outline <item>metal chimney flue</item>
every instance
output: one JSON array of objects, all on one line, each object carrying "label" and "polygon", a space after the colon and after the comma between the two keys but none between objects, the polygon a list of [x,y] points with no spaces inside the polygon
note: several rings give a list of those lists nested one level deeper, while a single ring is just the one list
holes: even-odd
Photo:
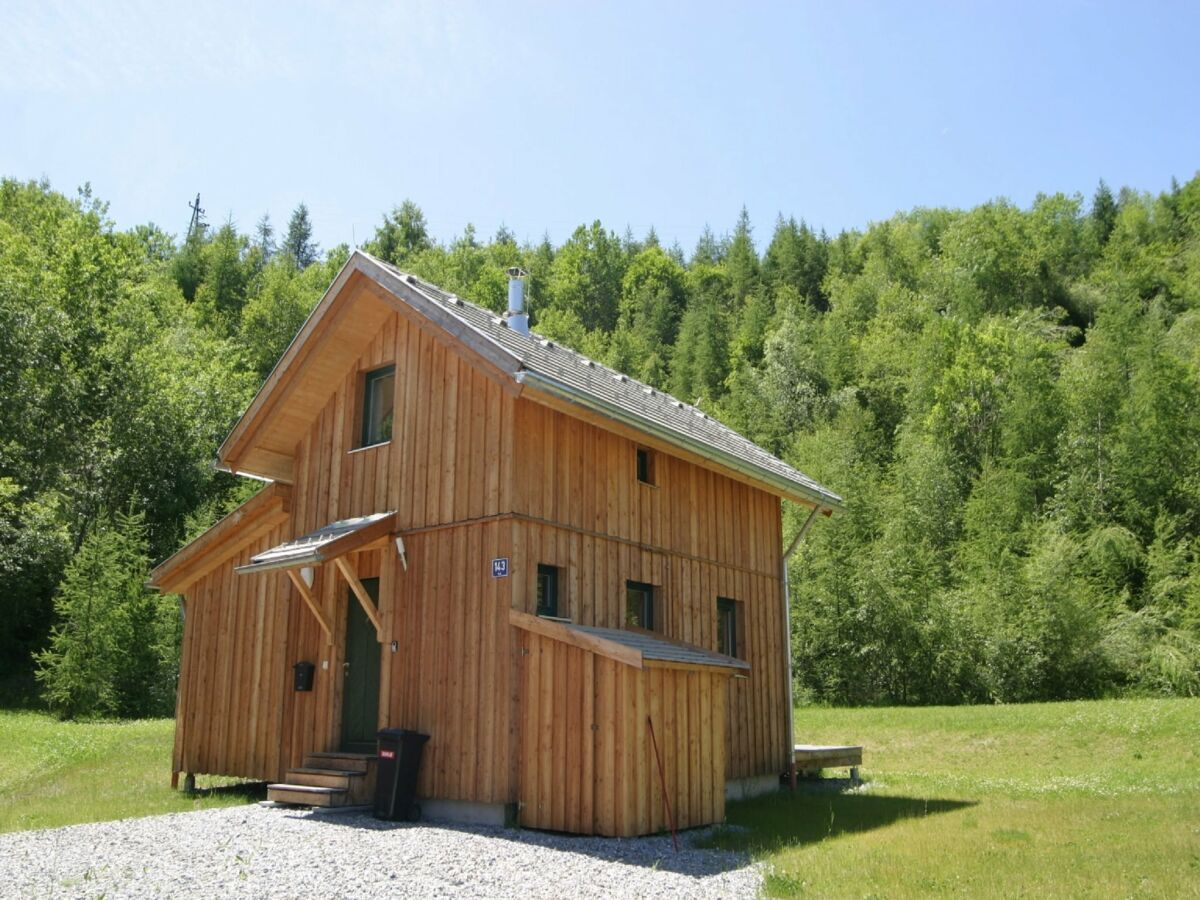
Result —
[{"label": "metal chimney flue", "polygon": [[528,315],[525,309],[525,280],[528,276],[527,271],[522,268],[516,266],[506,269],[509,278],[508,289],[508,309],[506,319],[509,327],[522,334],[529,335]]}]

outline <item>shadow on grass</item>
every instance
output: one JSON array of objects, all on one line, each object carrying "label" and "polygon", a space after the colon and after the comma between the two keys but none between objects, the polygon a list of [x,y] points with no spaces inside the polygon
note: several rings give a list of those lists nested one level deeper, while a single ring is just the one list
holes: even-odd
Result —
[{"label": "shadow on grass", "polygon": [[751,856],[822,841],[831,838],[881,828],[902,821],[944,813],[977,805],[972,801],[876,796],[861,793],[827,794],[782,793],[727,805],[727,825],[681,832],[679,853],[675,854],[669,834],[632,839],[581,836],[525,829],[473,826],[436,821],[411,823],[379,821],[362,809],[333,814],[290,810],[282,814],[302,817],[316,823],[353,828],[368,832],[431,828],[485,835],[517,843],[588,856],[598,859],[706,877],[746,866]]},{"label": "shadow on grass", "polygon": [[267,792],[267,782],[238,782],[236,783],[219,785],[208,787],[198,787],[186,795],[193,798],[220,798],[224,797],[241,798],[248,802],[265,800]]},{"label": "shadow on grass", "polygon": [[976,801],[967,801],[871,795],[867,793],[816,794],[806,793],[780,793],[751,800],[730,803],[727,808],[727,824],[697,843],[701,846],[755,854],[770,853],[885,827],[903,821],[951,812],[977,805]]}]

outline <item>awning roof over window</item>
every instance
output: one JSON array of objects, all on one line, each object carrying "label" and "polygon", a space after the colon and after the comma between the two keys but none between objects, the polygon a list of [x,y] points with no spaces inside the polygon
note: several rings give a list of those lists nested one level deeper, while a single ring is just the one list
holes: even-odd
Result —
[{"label": "awning roof over window", "polygon": [[571,623],[566,626],[575,632],[615,642],[641,653],[644,662],[650,664],[654,663],[707,666],[750,671],[750,665],[746,661],[637,630],[604,628]]},{"label": "awning roof over window", "polygon": [[749,662],[639,629],[617,629],[585,626],[563,621],[535,616],[518,610],[510,610],[509,621],[514,626],[610,658],[639,669],[647,667],[678,668],[710,668],[725,671],[734,676],[746,676],[751,668]]},{"label": "awning roof over window", "polygon": [[318,565],[359,549],[372,542],[388,535],[394,530],[396,514],[392,511],[337,521],[290,541],[283,543],[252,557],[250,563],[235,570],[239,575],[262,571]]}]

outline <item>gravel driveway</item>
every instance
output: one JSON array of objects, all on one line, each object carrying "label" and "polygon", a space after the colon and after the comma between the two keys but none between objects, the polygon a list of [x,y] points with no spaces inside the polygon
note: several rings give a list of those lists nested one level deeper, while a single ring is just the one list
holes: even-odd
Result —
[{"label": "gravel driveway", "polygon": [[178,896],[225,897],[376,897],[465,895],[483,897],[752,897],[761,883],[758,870],[740,855],[692,848],[686,834],[676,855],[669,836],[622,840],[561,836],[529,831],[446,825],[385,823],[360,813],[324,814],[254,805],[0,835],[0,893],[5,896],[136,897]]}]

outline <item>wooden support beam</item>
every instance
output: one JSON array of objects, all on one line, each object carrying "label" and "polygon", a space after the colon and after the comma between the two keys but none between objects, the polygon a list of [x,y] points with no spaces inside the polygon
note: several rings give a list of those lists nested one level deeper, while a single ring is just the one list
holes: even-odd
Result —
[{"label": "wooden support beam", "polygon": [[327,644],[332,645],[333,641],[333,635],[331,625],[307,584],[303,581],[297,569],[287,569],[286,573],[318,621],[326,636]]},{"label": "wooden support beam", "polygon": [[346,580],[352,591],[358,599],[368,617],[375,627],[378,641],[382,643],[384,638],[382,620],[378,611],[358,577],[355,567],[346,557],[337,557],[334,562]]}]

